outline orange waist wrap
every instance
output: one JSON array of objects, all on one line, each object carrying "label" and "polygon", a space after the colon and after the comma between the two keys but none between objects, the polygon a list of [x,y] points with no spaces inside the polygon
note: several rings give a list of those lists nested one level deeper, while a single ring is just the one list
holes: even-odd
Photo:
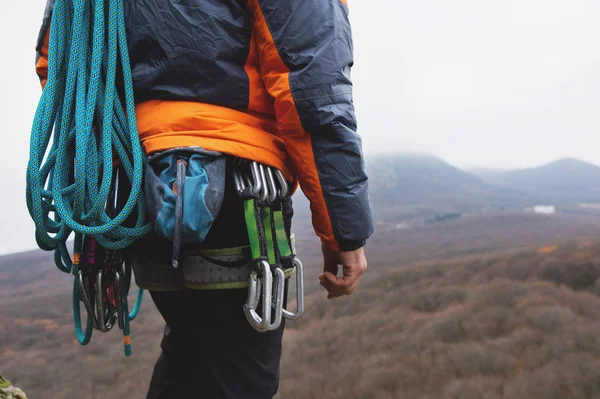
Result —
[{"label": "orange waist wrap", "polygon": [[253,114],[220,106],[196,102],[180,101],[150,100],[136,105],[136,114],[140,139],[146,154],[178,147],[198,146],[202,148],[256,161],[280,169],[288,180],[294,180],[283,141],[278,135],[278,126],[275,119],[266,115]]}]

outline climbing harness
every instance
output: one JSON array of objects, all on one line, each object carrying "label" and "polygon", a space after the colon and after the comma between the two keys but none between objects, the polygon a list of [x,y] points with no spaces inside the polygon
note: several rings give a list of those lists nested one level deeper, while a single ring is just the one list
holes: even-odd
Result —
[{"label": "climbing harness", "polygon": [[[153,216],[157,238],[148,237],[148,246],[157,245],[160,250],[155,252],[133,251],[131,260],[138,286],[146,289],[164,291],[177,291],[185,289],[205,290],[248,289],[248,295],[243,310],[251,326],[261,332],[277,329],[283,319],[298,319],[304,311],[303,267],[293,250],[294,237],[283,214],[291,192],[281,171],[247,160],[230,157],[226,158],[225,173],[220,169],[224,166],[213,160],[203,164],[210,181],[224,182],[225,176],[232,179],[234,189],[243,199],[245,219],[250,245],[231,248],[207,249],[199,245],[185,245],[181,247],[176,269],[163,239],[173,242],[173,237],[179,235],[174,225],[176,199],[180,186],[175,193],[172,189],[176,182],[177,160],[182,153],[195,153],[196,149],[178,150],[179,156],[168,158],[175,153],[166,153],[162,156],[150,156],[146,176],[146,195],[149,215],[161,208],[167,213],[163,216]],[[192,223],[185,214],[198,213],[206,204],[215,203],[215,198],[207,199],[206,195],[200,195],[195,201],[183,200],[183,207],[190,206],[189,210],[184,212],[183,223]],[[284,307],[285,286],[293,277],[296,283],[295,297],[297,305],[295,312]],[[184,184],[184,193],[198,193],[198,189],[193,189],[194,179]],[[198,240],[184,232],[182,242]],[[172,224],[168,229],[159,226],[166,221]],[[190,158],[185,157],[189,169],[193,163]],[[185,172],[186,179],[197,175]],[[153,191],[161,195],[153,195]]]},{"label": "climbing harness", "polygon": [[[248,280],[248,295],[244,310],[247,320],[254,329],[260,332],[270,331],[278,329],[283,318],[296,320],[304,313],[303,265],[292,251],[291,235],[283,217],[283,201],[289,194],[289,188],[281,171],[252,161],[236,158],[231,162],[233,178],[238,196],[244,198],[245,215],[251,251],[250,272]],[[286,279],[285,271],[295,269],[297,310],[293,313],[283,307]]]},{"label": "climbing harness", "polygon": [[[131,268],[123,259],[120,252],[151,230],[146,220],[146,209],[142,192],[142,184],[145,156],[139,142],[135,113],[131,73],[126,36],[123,5],[122,0],[56,0],[51,18],[48,57],[48,77],[35,114],[31,135],[26,197],[28,209],[36,228],[36,242],[41,249],[55,252],[55,263],[60,270],[74,275],[73,298],[74,323],[77,339],[83,346],[90,342],[93,330],[109,331],[116,322],[124,331],[125,355],[131,355],[129,323],[136,315],[144,292],[140,290],[133,312],[129,314],[127,297]],[[80,302],[83,302],[88,315],[85,330],[81,327]],[[75,234],[72,259],[67,249],[66,242],[71,233]],[[118,185],[131,187],[128,195],[118,195]],[[116,80],[117,72],[122,76],[122,84]],[[104,253],[102,260],[97,255],[101,248]],[[93,258],[85,255],[95,253]]]}]

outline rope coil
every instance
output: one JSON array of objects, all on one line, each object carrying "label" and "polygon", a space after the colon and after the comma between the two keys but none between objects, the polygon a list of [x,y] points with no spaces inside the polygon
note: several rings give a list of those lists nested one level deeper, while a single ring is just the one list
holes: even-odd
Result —
[{"label": "rope coil", "polygon": [[[36,241],[43,250],[60,250],[63,262],[69,267],[73,264],[63,246],[71,232],[92,236],[105,248],[115,250],[123,249],[150,231],[142,191],[142,182],[145,157],[139,141],[136,121],[131,73],[125,31],[123,4],[118,0],[56,0],[50,28],[48,78],[34,117],[30,145],[31,150],[27,173],[27,206],[36,228]],[[122,210],[113,218],[106,214],[105,207],[109,197],[113,175],[113,154],[117,157],[131,185],[131,191]],[[116,88],[117,63],[120,63],[124,83],[122,93]],[[123,224],[134,212],[138,213],[133,227],[127,227]],[[105,3],[108,11],[105,16]]]},{"label": "rope coil", "polygon": [[[26,178],[27,183],[26,198],[28,210],[35,224],[36,242],[41,249],[55,252],[55,263],[62,272],[74,274],[73,303],[75,329],[78,341],[83,345],[89,342],[93,330],[89,314],[85,332],[82,328],[80,312],[80,290],[77,283],[80,253],[84,236],[91,236],[103,247],[110,250],[122,250],[149,232],[151,227],[147,220],[142,185],[145,156],[138,137],[131,71],[126,36],[123,0],[56,0],[50,25],[48,59],[48,77],[34,117],[30,142],[30,154]],[[116,215],[108,215],[105,209],[110,197],[114,164],[117,159],[132,188],[123,207]],[[126,311],[124,335],[130,337],[129,321],[137,315],[143,291],[140,290],[133,312],[129,316],[126,295],[124,302]],[[74,256],[71,260],[65,241],[75,232]],[[131,354],[129,338],[125,342],[125,353]],[[118,72],[123,80],[121,86],[117,80]]]}]

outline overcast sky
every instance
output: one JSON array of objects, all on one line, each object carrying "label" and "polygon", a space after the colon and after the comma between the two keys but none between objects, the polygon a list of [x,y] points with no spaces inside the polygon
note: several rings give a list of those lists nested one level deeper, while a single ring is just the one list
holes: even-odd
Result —
[{"label": "overcast sky", "polygon": [[[355,101],[366,154],[404,150],[433,153],[458,166],[478,166],[503,168],[533,166],[566,156],[575,157],[600,164],[600,17],[600,0],[349,0],[355,40]],[[4,145],[0,147],[0,182],[2,186],[1,209],[0,254],[35,247],[32,224],[27,213],[24,200],[24,175],[27,161],[31,121],[40,92],[39,84],[33,70],[35,44],[46,0],[1,1],[3,6],[0,15],[0,40],[2,52],[0,67],[0,119],[3,127]]]}]

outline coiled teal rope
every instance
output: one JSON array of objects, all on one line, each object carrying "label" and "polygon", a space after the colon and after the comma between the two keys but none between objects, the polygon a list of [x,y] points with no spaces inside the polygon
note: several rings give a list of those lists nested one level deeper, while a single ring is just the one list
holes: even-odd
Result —
[{"label": "coiled teal rope", "polygon": [[[123,5],[122,0],[56,0],[50,27],[48,63],[48,78],[36,111],[31,134],[26,197],[28,210],[35,224],[37,244],[42,250],[55,250],[55,262],[61,271],[76,274],[79,269],[70,256],[65,243],[72,232],[76,233],[75,253],[82,235],[90,235],[103,247],[113,250],[123,249],[150,231],[150,226],[146,221],[145,205],[142,193],[142,181],[145,158],[139,141],[135,112],[131,72],[126,37]],[[113,176],[113,163],[117,158],[131,184],[131,191],[123,208],[113,219],[105,211]],[[78,339],[84,345],[92,334],[81,331],[81,320],[77,310],[75,318]],[[116,81],[117,65],[121,67],[123,84],[120,92]],[[135,222],[132,228],[123,225],[135,213]],[[78,290],[74,289],[74,309],[79,307]]]}]

